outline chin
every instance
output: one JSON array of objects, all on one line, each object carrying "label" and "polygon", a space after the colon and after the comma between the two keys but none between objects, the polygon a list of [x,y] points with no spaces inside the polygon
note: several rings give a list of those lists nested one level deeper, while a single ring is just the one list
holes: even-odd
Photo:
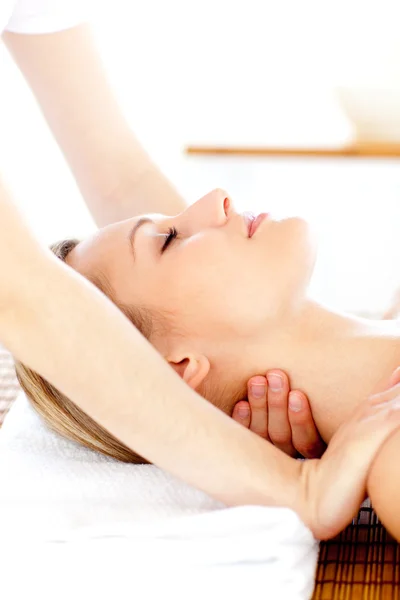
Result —
[{"label": "chin", "polygon": [[293,218],[287,219],[289,232],[288,232],[292,240],[295,247],[293,249],[295,253],[297,248],[297,251],[299,260],[302,260],[308,266],[307,270],[311,269],[312,272],[316,260],[317,252],[317,238],[316,233],[308,221],[300,217],[291,217]]},{"label": "chin", "polygon": [[317,236],[308,221],[301,217],[295,216],[277,221],[273,221],[271,229],[265,231],[266,236],[265,241],[273,245],[272,250],[282,263],[286,263],[287,267],[298,269],[308,277],[308,274],[312,273],[315,263],[317,254]]},{"label": "chin", "polygon": [[293,229],[293,232],[302,235],[306,235],[310,232],[311,228],[309,222],[303,218],[299,216],[294,216],[287,218],[277,222],[284,226]]},{"label": "chin", "polygon": [[271,236],[277,236],[283,239],[291,238],[296,239],[304,239],[312,236],[312,231],[309,222],[299,216],[294,216],[276,220],[272,218],[264,223],[266,225],[262,230],[266,240]]}]

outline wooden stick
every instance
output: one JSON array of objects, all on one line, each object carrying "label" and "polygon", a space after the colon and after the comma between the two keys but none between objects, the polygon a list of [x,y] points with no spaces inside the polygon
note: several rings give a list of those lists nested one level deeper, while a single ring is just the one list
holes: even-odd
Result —
[{"label": "wooden stick", "polygon": [[185,153],[189,155],[226,155],[259,156],[294,157],[336,158],[400,158],[400,144],[392,144],[372,143],[359,143],[347,146],[326,148],[320,147],[290,147],[236,146],[222,146],[190,145],[185,148]]}]

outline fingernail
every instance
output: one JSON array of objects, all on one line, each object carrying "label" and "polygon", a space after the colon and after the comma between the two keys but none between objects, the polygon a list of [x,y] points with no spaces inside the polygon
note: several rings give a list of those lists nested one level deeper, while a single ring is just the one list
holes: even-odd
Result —
[{"label": "fingernail", "polygon": [[246,418],[249,416],[249,412],[250,412],[248,407],[241,407],[239,408],[238,409],[238,415],[242,418]]},{"label": "fingernail", "polygon": [[280,375],[276,374],[268,374],[267,377],[269,389],[273,392],[277,392],[282,390],[283,386],[283,379]]},{"label": "fingernail", "polygon": [[302,399],[299,395],[295,394],[289,394],[289,409],[295,412],[299,412],[302,408]]},{"label": "fingernail", "polygon": [[251,394],[256,398],[260,398],[264,396],[266,391],[266,386],[263,384],[252,384],[251,387]]}]

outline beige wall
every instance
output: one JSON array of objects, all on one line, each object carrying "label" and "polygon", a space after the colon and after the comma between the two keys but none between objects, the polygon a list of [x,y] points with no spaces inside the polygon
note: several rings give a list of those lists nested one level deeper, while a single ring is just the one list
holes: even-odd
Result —
[{"label": "beige wall", "polygon": [[[331,90],[341,81],[359,81],[379,70],[380,63],[391,77],[398,65],[393,53],[397,42],[392,34],[399,21],[392,9],[398,2],[305,1],[265,0],[238,2],[223,0],[148,0],[144,2],[113,0],[111,17],[106,11],[97,16],[97,33],[114,84],[129,121],[158,162],[191,202],[212,187],[225,186],[232,194],[240,209],[271,209],[284,214],[299,212],[313,221],[321,236],[321,256],[313,287],[321,298],[343,308],[373,310],[381,308],[400,277],[398,232],[400,220],[400,172],[398,163],[315,162],[183,159],[180,149],[187,141],[253,140],[298,140],[346,139],[351,129],[333,100]],[[9,62],[4,52],[0,52],[0,69],[9,84],[0,89],[0,166],[12,183],[22,207],[38,235],[47,243],[68,234],[82,235],[93,227],[70,175],[18,73]]]}]

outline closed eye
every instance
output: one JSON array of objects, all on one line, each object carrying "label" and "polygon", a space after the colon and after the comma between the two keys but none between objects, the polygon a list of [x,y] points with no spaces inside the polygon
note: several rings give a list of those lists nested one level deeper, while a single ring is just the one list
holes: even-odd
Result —
[{"label": "closed eye", "polygon": [[161,253],[163,253],[171,243],[173,240],[177,238],[178,234],[178,232],[175,227],[171,227],[168,231],[165,241],[161,249]]}]

